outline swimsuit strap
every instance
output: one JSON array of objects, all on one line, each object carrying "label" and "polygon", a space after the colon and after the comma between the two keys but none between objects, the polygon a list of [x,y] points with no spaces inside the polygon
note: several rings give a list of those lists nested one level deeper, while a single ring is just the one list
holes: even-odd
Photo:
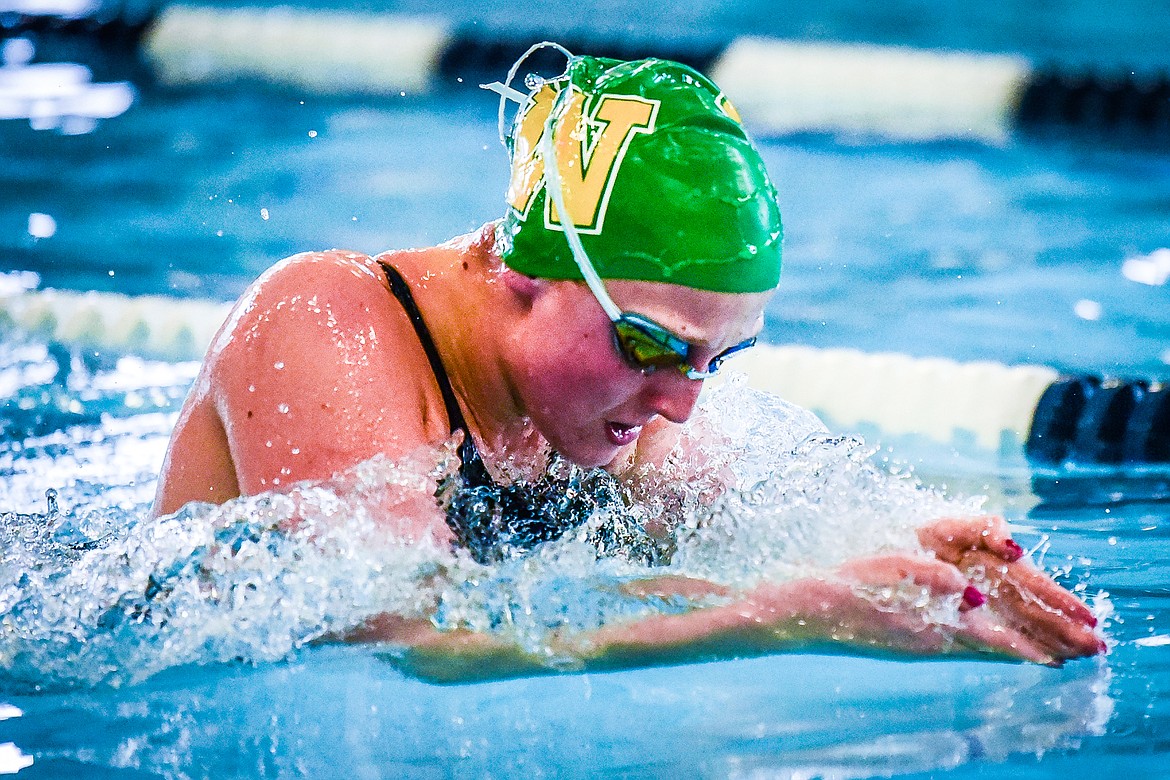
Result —
[{"label": "swimsuit strap", "polygon": [[429,362],[442,396],[452,433],[462,430],[464,437],[458,451],[462,464],[461,473],[468,482],[477,485],[491,484],[492,480],[483,463],[461,410],[438,351],[407,283],[398,270],[387,262],[378,261],[383,270],[392,293],[402,306],[409,318]]},{"label": "swimsuit strap", "polygon": [[416,334],[429,362],[440,389],[451,429],[451,434],[462,429],[470,439],[470,432],[459,406],[448,376],[433,340],[408,285],[398,270],[388,263],[379,261],[388,281],[391,292],[404,308],[415,330]]}]

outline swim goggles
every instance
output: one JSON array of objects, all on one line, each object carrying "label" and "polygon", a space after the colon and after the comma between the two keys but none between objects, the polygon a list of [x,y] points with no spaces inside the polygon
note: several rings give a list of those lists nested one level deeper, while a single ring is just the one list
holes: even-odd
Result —
[{"label": "swim goggles", "polygon": [[[612,323],[616,348],[629,366],[646,374],[661,368],[675,368],[690,380],[704,380],[717,374],[723,361],[734,354],[755,345],[757,340],[753,337],[733,346],[710,359],[705,370],[700,370],[692,363],[692,356],[700,347],[686,340],[649,318],[633,312],[623,312],[608,294],[601,279],[587,255],[572,220],[565,219],[562,224],[571,253],[592,293]],[[553,129],[565,106],[564,98],[571,90],[562,89],[547,120],[541,139],[541,152],[545,161],[546,189],[559,213],[567,215],[553,140]],[[520,64],[534,51],[545,46],[555,47],[567,56],[572,56],[559,45],[544,43],[533,47],[512,66],[505,84],[484,85],[501,94],[500,129],[503,136],[503,106],[505,98],[527,98],[509,86]],[[526,79],[526,86],[537,88],[547,81],[558,81],[563,76],[546,80],[533,77]]]}]

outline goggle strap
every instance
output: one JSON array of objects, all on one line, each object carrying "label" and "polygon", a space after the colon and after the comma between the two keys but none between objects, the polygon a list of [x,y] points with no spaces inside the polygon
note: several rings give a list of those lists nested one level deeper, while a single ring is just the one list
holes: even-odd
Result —
[{"label": "goggle strap", "polygon": [[[566,48],[552,41],[541,41],[528,49],[515,61],[509,70],[503,83],[495,82],[488,84],[480,84],[481,88],[497,93],[501,96],[498,109],[498,135],[501,143],[507,148],[507,144],[505,128],[505,108],[507,99],[522,105],[530,96],[515,90],[510,86],[524,61],[537,51],[544,48],[554,48],[571,61],[573,56]],[[532,88],[534,93],[542,84],[563,80],[568,76],[568,64],[566,70],[560,75],[551,79],[534,78],[536,86]]]},{"label": "goggle strap", "polygon": [[563,110],[563,98],[572,90],[566,89],[561,91],[547,120],[541,139],[541,152],[545,162],[546,189],[561,217],[561,223],[572,255],[588,286],[611,321],[617,322],[621,315],[621,310],[609,296],[599,276],[585,251],[570,214],[565,204],[553,140],[553,134],[559,112]]},{"label": "goggle strap", "polygon": [[498,81],[479,85],[480,88],[500,95],[503,100],[510,100],[519,104],[523,104],[528,98],[527,94],[519,91],[504,83]]}]

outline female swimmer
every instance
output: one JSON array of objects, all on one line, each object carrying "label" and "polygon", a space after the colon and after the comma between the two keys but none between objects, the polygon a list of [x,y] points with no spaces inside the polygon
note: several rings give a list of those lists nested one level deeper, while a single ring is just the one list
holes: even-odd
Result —
[{"label": "female swimmer", "polygon": [[[597,480],[631,492],[678,442],[679,426],[691,416],[703,383],[728,357],[752,345],[780,274],[782,227],[774,188],[732,105],[709,79],[678,63],[572,57],[562,77],[530,80],[528,95],[501,84],[496,89],[523,102],[506,140],[512,163],[505,218],[437,247],[367,256],[342,250],[296,255],[272,267],[248,289],[215,339],[175,428],[160,480],[154,511],[169,514],[190,501],[215,502],[324,478],[379,454],[394,458],[457,437],[461,483],[441,502],[428,495],[396,508],[396,534],[464,547],[481,561],[495,560],[556,537],[583,521],[595,504],[567,500],[556,465],[565,462],[592,469]],[[668,577],[645,587],[687,595],[721,593],[730,603],[605,628],[582,641],[583,652],[677,652],[729,639],[781,647],[808,640],[835,640],[855,648],[927,653],[974,651],[1049,664],[1104,651],[1087,607],[1028,562],[999,519],[940,519],[919,532],[923,549],[851,561],[830,577],[762,585],[739,595],[713,584]],[[879,607],[862,591],[909,583],[960,603],[958,623],[924,625],[920,616]],[[423,623],[382,616],[351,637],[439,647],[457,641]],[[486,524],[458,496],[490,495],[500,511]],[[487,647],[492,639],[461,637]]]}]

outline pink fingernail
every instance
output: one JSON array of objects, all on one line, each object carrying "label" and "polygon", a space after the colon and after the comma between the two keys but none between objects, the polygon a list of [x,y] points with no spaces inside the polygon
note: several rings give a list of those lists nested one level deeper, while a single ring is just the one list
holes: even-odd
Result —
[{"label": "pink fingernail", "polygon": [[1012,539],[1007,539],[1004,543],[1004,545],[1007,549],[1007,560],[1013,562],[1018,560],[1023,557],[1025,553],[1022,547]]},{"label": "pink fingernail", "polygon": [[973,585],[969,585],[964,590],[962,598],[963,602],[972,608],[976,608],[983,605],[986,601],[985,595]]},{"label": "pink fingernail", "polygon": [[1098,640],[1097,647],[1097,654],[1103,654],[1107,652],[1108,646],[1104,640]]},{"label": "pink fingernail", "polygon": [[1091,628],[1095,628],[1098,624],[1098,619],[1094,616],[1090,614],[1088,618],[1088,624]]}]

